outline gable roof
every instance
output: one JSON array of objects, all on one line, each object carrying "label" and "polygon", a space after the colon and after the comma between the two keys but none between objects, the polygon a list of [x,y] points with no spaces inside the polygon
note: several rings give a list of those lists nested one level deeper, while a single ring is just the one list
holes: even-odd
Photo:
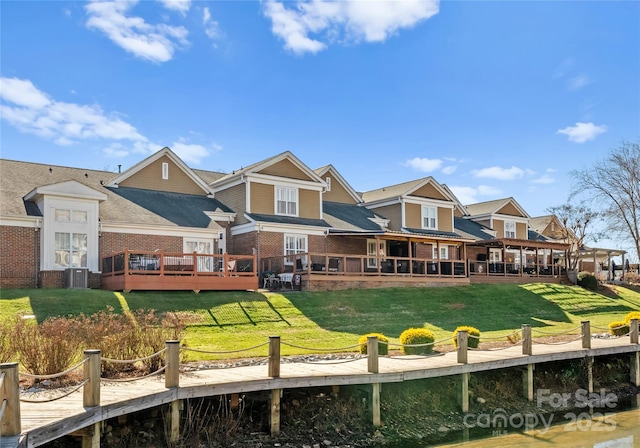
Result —
[{"label": "gable roof", "polygon": [[190,168],[168,147],[165,147],[126,170],[107,183],[108,187],[118,188],[119,184],[126,180],[161,158],[166,156],[181,170],[199,187],[207,194],[211,194],[211,191],[207,183],[201,178]]},{"label": "gable roof", "polygon": [[223,186],[237,182],[245,176],[258,173],[263,170],[284,160],[288,160],[315,182],[324,185],[324,181],[312,170],[289,151],[286,151],[281,153],[232,172],[210,183],[211,187],[216,190]]},{"label": "gable roof", "polygon": [[552,221],[557,221],[556,215],[545,215],[547,216],[532,217],[529,222],[530,228],[536,232],[541,234],[548,226]]},{"label": "gable roof", "polygon": [[364,202],[362,198],[351,186],[335,168],[330,164],[323,167],[315,169],[314,171],[320,178],[330,172],[334,178],[338,180],[341,185],[354,200],[358,203]]},{"label": "gable roof", "polygon": [[[74,187],[96,192],[96,200],[107,199],[100,203],[99,211],[101,223],[113,223],[124,226],[131,225],[151,225],[175,227],[188,225],[204,228],[216,225],[207,217],[209,212],[215,213],[218,208],[224,213],[234,213],[229,209],[214,199],[201,195],[190,195],[129,188],[106,188],[109,181],[117,177],[118,173],[10,160],[0,159],[0,214],[5,217],[40,217],[42,214],[35,202],[38,192],[42,193],[52,186]],[[168,210],[172,205],[175,211]],[[185,206],[191,211],[186,213]],[[184,217],[176,216],[183,213]],[[150,203],[155,200],[158,204]]]},{"label": "gable roof", "polygon": [[521,216],[530,219],[530,217],[527,212],[523,209],[513,197],[506,198],[489,201],[466,205],[465,207],[470,216],[480,216],[498,214],[506,205],[513,205]]},{"label": "gable roof", "polygon": [[450,191],[442,187],[432,176],[409,181],[402,183],[384,187],[362,193],[362,199],[367,203],[389,200],[407,196],[424,186],[430,184],[434,186],[434,188],[450,201],[456,202],[455,198],[450,196]]}]

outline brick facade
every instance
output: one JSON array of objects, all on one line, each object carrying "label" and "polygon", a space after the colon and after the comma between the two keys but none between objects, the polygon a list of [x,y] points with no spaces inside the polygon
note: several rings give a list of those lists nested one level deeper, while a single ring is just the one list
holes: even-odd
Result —
[{"label": "brick facade", "polygon": [[28,227],[22,227],[2,226],[0,229],[0,240],[2,243],[3,255],[0,259],[0,288],[33,288],[37,286],[37,266],[39,265],[40,249],[40,234],[39,229]]},{"label": "brick facade", "polygon": [[103,232],[100,237],[100,242],[99,246],[100,258],[111,255],[113,253],[121,252],[127,249],[132,250],[149,251],[162,250],[166,252],[183,253],[183,237],[177,236],[149,235]]}]

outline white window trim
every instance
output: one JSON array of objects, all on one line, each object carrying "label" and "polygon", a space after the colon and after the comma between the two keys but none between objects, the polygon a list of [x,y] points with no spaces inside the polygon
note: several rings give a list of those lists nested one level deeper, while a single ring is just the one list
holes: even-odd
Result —
[{"label": "white window trim", "polygon": [[166,180],[167,179],[169,178],[169,164],[166,162],[162,162],[162,179]]},{"label": "white window trim", "polygon": [[[516,221],[510,220],[504,220],[503,225],[504,223],[504,237],[507,238],[511,238],[515,239],[517,236],[517,226]],[[508,224],[513,226],[513,236],[508,236],[507,232],[508,232],[507,228],[507,224]]]},{"label": "white window trim", "polygon": [[[274,214],[281,216],[288,216],[299,217],[299,189],[295,187],[285,186],[276,186],[274,190]],[[279,198],[281,192],[285,194],[287,197],[285,202],[287,205],[286,207],[288,212],[288,204],[293,202],[295,205],[295,213],[289,213],[287,212],[283,213],[279,212],[278,208]],[[292,198],[288,197],[292,194],[296,196],[293,201],[289,200]]]},{"label": "white window trim", "polygon": [[[438,208],[435,206],[426,205],[422,205],[421,210],[421,223],[422,229],[434,230],[438,230]],[[425,226],[425,217],[429,220],[429,222],[432,218],[434,222],[434,226]],[[433,210],[435,216],[431,217],[427,215],[429,214],[425,212]]]},{"label": "white window trim", "polygon": [[331,177],[326,177],[325,181],[327,186],[326,191],[329,192],[331,191]]},{"label": "white window trim", "polygon": [[[283,252],[285,256],[285,265],[293,265],[294,263],[295,255],[304,254],[308,252],[308,235],[294,234],[283,234]],[[291,237],[296,243],[296,247],[294,248],[294,252],[288,252],[287,241]],[[298,247],[297,244],[298,241],[304,241],[304,248]],[[306,264],[306,259],[307,258],[303,257],[303,264]]]},{"label": "white window trim", "polygon": [[438,246],[434,245],[433,248],[433,259],[436,260],[448,260],[449,258],[449,246],[445,245],[443,245],[439,246],[440,252],[439,254],[438,251]]}]

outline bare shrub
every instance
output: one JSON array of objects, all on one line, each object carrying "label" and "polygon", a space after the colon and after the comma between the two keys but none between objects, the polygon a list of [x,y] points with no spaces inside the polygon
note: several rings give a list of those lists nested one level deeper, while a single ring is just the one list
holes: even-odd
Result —
[{"label": "bare shrub", "polygon": [[40,375],[49,375],[62,372],[72,366],[73,362],[80,359],[80,354],[78,350],[78,339],[73,319],[59,317],[47,319],[39,325],[33,320],[27,320],[17,317],[14,322],[12,334],[13,342],[20,361],[30,373]]},{"label": "bare shrub", "polygon": [[[133,318],[136,326],[135,331],[137,335],[136,347],[137,357],[146,357],[158,352],[164,348],[167,340],[179,340],[182,335],[184,328],[180,321],[169,315],[162,319],[155,315],[155,310],[138,310],[133,313]],[[143,361],[143,365],[149,372],[153,372],[159,369],[164,364],[163,357],[155,356]]]},{"label": "bare shrub", "polygon": [[10,321],[4,320],[0,320],[0,363],[13,362],[18,361],[18,355],[15,350],[12,344],[12,337],[13,325]]}]

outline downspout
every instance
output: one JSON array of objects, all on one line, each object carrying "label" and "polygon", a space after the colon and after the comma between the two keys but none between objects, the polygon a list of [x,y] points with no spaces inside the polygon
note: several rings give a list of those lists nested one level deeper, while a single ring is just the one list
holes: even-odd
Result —
[{"label": "downspout", "polygon": [[36,225],[34,231],[34,287],[38,289],[39,285],[38,283],[39,278],[38,274],[39,270],[39,236],[40,234],[39,230],[40,226],[40,220],[36,218]]}]

